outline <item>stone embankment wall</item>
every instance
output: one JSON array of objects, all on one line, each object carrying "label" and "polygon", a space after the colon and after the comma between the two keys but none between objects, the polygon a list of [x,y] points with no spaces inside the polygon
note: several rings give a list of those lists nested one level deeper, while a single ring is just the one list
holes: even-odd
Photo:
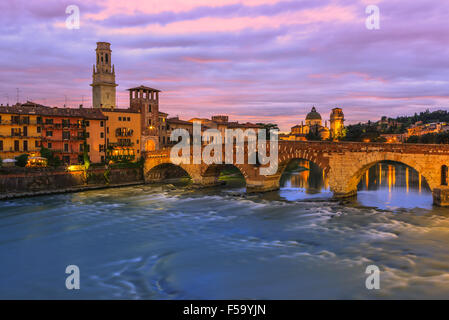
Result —
[{"label": "stone embankment wall", "polygon": [[91,169],[86,172],[82,170],[76,171],[69,171],[64,169],[40,168],[0,168],[0,199],[27,196],[56,193],[79,191],[99,188],[110,187],[143,183],[142,169],[137,167],[135,168],[114,168],[107,170],[104,168],[97,168]]}]

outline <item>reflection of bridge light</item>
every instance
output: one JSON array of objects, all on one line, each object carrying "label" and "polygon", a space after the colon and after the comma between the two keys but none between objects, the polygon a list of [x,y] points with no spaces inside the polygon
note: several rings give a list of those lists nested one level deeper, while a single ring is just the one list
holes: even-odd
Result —
[{"label": "reflection of bridge light", "polygon": [[365,178],[366,182],[366,187],[368,190],[369,176],[369,169],[368,171],[367,169]]},{"label": "reflection of bridge light", "polygon": [[405,176],[406,180],[406,191],[408,194],[409,190],[409,170],[407,166],[406,169],[406,174],[405,172],[406,178]]},{"label": "reflection of bridge light", "polygon": [[396,184],[396,168],[394,165],[392,169],[394,171],[392,172],[393,178],[393,186],[397,185]]},{"label": "reflection of bridge light", "polygon": [[382,165],[383,164],[379,163],[379,185],[383,184],[382,183]]},{"label": "reflection of bridge light", "polygon": [[421,194],[421,175],[419,172],[419,191]]},{"label": "reflection of bridge light", "polygon": [[392,180],[392,165],[388,165],[388,183],[389,191],[391,194]]}]

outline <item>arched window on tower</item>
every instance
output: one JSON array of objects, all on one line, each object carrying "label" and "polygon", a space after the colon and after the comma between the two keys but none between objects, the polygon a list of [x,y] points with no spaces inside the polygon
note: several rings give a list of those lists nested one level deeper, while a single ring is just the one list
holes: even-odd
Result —
[{"label": "arched window on tower", "polygon": [[97,64],[99,64],[99,54],[97,54]]},{"label": "arched window on tower", "polygon": [[105,60],[107,64],[108,62],[108,55],[106,52],[105,56]]},{"label": "arched window on tower", "polygon": [[441,168],[441,185],[448,185],[448,167],[445,165],[444,164]]}]

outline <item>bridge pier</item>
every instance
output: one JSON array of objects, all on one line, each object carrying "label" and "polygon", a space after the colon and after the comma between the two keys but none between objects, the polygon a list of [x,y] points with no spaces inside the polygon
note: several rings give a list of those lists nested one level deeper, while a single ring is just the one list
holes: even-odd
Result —
[{"label": "bridge pier", "polygon": [[279,179],[280,177],[279,175],[275,175],[273,176],[265,176],[259,177],[255,179],[247,178],[246,181],[246,189],[247,193],[253,193],[266,192],[278,190],[280,187]]},{"label": "bridge pier", "polygon": [[432,190],[433,200],[433,204],[439,206],[449,206],[449,188],[435,188]]},{"label": "bridge pier", "polygon": [[206,176],[198,175],[194,175],[190,178],[192,178],[192,182],[194,187],[201,188],[212,187],[217,186],[222,184],[220,183],[222,182],[218,181],[217,177],[213,176]]},{"label": "bridge pier", "polygon": [[357,196],[357,190],[352,190],[354,191],[346,192],[347,193],[335,192],[334,190],[333,194],[333,198],[336,199],[343,199],[356,198]]}]

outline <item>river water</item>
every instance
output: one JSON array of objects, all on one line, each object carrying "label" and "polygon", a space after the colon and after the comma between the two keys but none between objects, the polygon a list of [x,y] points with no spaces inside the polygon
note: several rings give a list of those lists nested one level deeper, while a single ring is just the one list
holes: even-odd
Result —
[{"label": "river water", "polygon": [[[399,164],[383,163],[370,169],[360,183],[357,201],[341,203],[332,201],[326,178],[319,169],[307,162],[299,162],[297,169],[283,176],[281,190],[261,195],[245,195],[237,178],[226,188],[199,190],[148,185],[13,200],[0,202],[0,298],[65,299],[300,299],[318,298],[331,299],[449,298],[449,209],[432,207],[432,198],[424,179],[411,169]],[[67,290],[65,285],[67,265],[77,265],[80,270],[80,290]],[[365,286],[367,265],[377,265],[380,270],[380,290],[368,290]]]}]

